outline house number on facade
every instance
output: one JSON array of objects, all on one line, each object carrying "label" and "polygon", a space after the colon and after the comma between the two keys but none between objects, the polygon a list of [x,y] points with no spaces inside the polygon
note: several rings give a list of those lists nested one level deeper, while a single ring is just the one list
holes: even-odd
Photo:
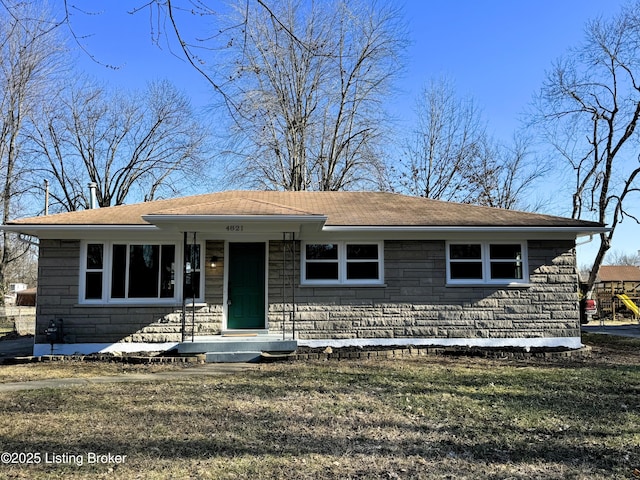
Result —
[{"label": "house number on facade", "polygon": [[244,226],[242,225],[228,225],[224,228],[229,232],[241,232],[244,230]]}]

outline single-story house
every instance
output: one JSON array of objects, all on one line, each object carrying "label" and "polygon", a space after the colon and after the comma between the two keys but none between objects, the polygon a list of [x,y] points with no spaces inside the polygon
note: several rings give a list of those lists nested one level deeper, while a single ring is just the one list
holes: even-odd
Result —
[{"label": "single-story house", "polygon": [[52,321],[62,320],[64,334],[55,352],[152,351],[170,349],[183,342],[220,335],[239,336],[275,334],[308,346],[443,345],[577,348],[581,347],[575,243],[577,237],[607,231],[603,224],[547,215],[460,204],[389,193],[361,192],[230,191],[22,219],[9,222],[1,228],[39,238],[40,247],[35,355],[50,353],[49,338],[44,333]]}]

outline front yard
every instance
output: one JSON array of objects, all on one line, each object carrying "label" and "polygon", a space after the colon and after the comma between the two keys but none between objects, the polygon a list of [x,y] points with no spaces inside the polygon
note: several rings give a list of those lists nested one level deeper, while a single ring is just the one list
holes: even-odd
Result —
[{"label": "front yard", "polygon": [[[634,470],[640,468],[640,341],[592,336],[584,337],[594,348],[593,358],[543,361],[490,360],[471,358],[421,357],[402,359],[271,364],[230,376],[186,377],[182,380],[98,385],[0,394],[0,428],[3,452],[23,454],[15,460],[32,460],[31,464],[0,463],[2,478],[209,479],[460,478],[565,479],[634,478]],[[21,369],[56,368],[34,364],[26,366],[0,366],[0,375],[18,379]],[[51,373],[24,375],[32,379],[55,374]]]}]

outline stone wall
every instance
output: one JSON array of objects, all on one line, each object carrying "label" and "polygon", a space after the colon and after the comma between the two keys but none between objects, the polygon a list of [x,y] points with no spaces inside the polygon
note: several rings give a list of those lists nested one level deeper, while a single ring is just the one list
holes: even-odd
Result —
[{"label": "stone wall", "polygon": [[[299,278],[295,277],[295,329],[300,339],[408,338],[413,337],[440,338],[516,338],[575,337],[580,335],[575,258],[572,241],[528,241],[530,286],[511,288],[491,286],[455,287],[446,285],[445,241],[386,241],[384,249],[385,267],[385,286],[365,287],[299,287]],[[271,274],[270,305],[270,330],[281,330],[283,321],[282,294],[280,272],[282,268],[278,256],[281,246],[272,244]],[[285,302],[286,330],[294,328],[288,314],[293,308]],[[299,267],[293,274],[298,275]]]},{"label": "stone wall", "polygon": [[[384,241],[385,285],[361,287],[309,287],[300,285],[300,242],[295,243],[295,263],[292,248],[284,249],[281,241],[271,241],[269,247],[269,333],[281,333],[283,326],[289,335],[295,326],[297,339],[315,339],[438,338],[517,338],[576,337],[580,335],[575,260],[572,241],[528,241],[530,283],[527,287],[501,288],[493,286],[455,287],[446,285],[445,241]],[[78,304],[80,241],[42,240],[40,250],[36,343],[47,343],[43,333],[51,319],[63,318],[66,343],[161,342],[181,341],[181,305],[82,305]],[[188,308],[186,335],[197,335],[213,335],[221,332],[223,312],[224,242],[218,241],[206,244],[205,295],[206,304],[197,306],[194,315]],[[211,256],[219,257],[215,268],[208,266]]]},{"label": "stone wall", "polygon": [[[80,254],[80,242],[63,240],[42,240],[40,244],[39,273],[36,337],[36,343],[47,343],[44,332],[51,320],[63,319],[64,343],[164,342],[180,341],[182,337],[182,305],[159,306],[151,305],[80,305],[78,301]],[[186,335],[211,335],[220,333],[222,320],[221,294],[212,293],[208,299],[217,303],[196,306],[194,315],[191,308],[187,308],[186,323]],[[205,270],[207,286],[221,284],[221,273],[210,272],[208,264]],[[206,248],[207,255],[217,252],[223,244],[214,242]]]}]

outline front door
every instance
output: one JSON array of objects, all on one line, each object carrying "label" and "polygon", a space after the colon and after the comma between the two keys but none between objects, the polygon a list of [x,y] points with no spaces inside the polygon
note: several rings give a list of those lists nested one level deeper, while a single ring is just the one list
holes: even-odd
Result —
[{"label": "front door", "polygon": [[227,314],[227,329],[265,329],[265,243],[229,243],[229,252]]}]

